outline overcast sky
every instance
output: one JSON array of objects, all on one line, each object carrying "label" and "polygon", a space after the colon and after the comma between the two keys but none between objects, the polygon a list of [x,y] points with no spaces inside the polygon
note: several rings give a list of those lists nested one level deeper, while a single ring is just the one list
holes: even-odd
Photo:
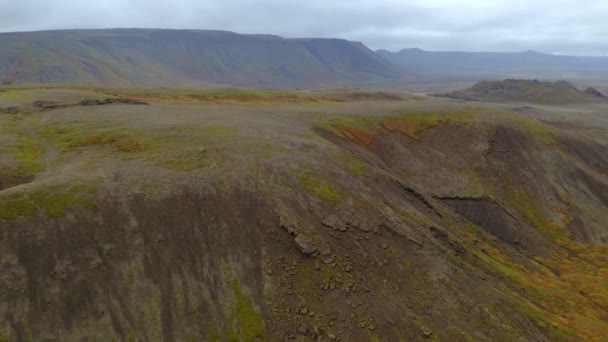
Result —
[{"label": "overcast sky", "polygon": [[412,47],[433,50],[517,51],[532,49],[550,53],[608,55],[608,1],[552,0],[154,0],[0,0],[0,32],[55,29],[133,27],[218,29],[247,33],[269,33],[289,37],[337,37],[360,41],[374,49],[385,48],[391,50]]}]

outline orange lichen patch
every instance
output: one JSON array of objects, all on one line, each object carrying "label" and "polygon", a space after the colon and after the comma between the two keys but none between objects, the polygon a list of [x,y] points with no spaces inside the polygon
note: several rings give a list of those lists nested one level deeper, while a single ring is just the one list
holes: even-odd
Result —
[{"label": "orange lichen patch", "polygon": [[580,338],[590,341],[603,341],[608,328],[608,288],[605,283],[608,272],[608,247],[601,245],[582,245],[571,240],[560,245],[567,245],[567,249],[555,247],[551,256],[545,258],[538,256],[531,257],[529,265],[522,265],[511,258],[500,248],[481,239],[472,231],[460,226],[457,233],[469,251],[476,257],[510,281],[512,285],[511,299],[516,306],[533,317],[538,325],[559,333],[559,336],[565,340]]},{"label": "orange lichen patch", "polygon": [[335,128],[334,132],[337,136],[341,138],[362,146],[373,146],[375,143],[375,139],[374,134],[359,128],[344,126],[340,126]]}]

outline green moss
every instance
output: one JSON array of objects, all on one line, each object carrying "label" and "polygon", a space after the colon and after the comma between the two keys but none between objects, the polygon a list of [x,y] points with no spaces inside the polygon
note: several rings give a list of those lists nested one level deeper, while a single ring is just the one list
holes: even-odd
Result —
[{"label": "green moss", "polygon": [[28,198],[25,194],[21,193],[12,193],[14,194],[5,195],[0,198],[0,219],[6,220],[10,220],[15,219],[19,217],[27,217],[32,216],[36,214],[38,209],[34,203],[30,202]]},{"label": "green moss", "polygon": [[351,127],[360,129],[366,131],[376,126],[380,122],[381,118],[373,116],[367,116],[347,115],[337,116],[322,114],[315,113],[313,115],[318,117],[314,125],[328,131],[334,131],[340,127]]},{"label": "green moss", "polygon": [[534,197],[526,192],[512,187],[507,187],[506,192],[507,198],[515,210],[530,224],[544,234],[554,240],[563,239],[569,239],[570,235],[568,231],[549,219],[544,215],[542,210],[533,199]]},{"label": "green moss", "polygon": [[545,143],[550,144],[554,142],[553,137],[555,130],[549,126],[534,118],[526,116],[516,113],[512,113],[512,117],[511,122],[517,127],[523,130],[530,135],[535,138]]},{"label": "green moss", "polygon": [[18,118],[3,118],[0,122],[3,130],[10,134],[15,136],[15,142],[9,145],[0,147],[0,152],[8,153],[14,156],[17,164],[16,168],[9,170],[2,170],[0,173],[5,174],[10,174],[18,176],[35,175],[44,169],[44,163],[41,158],[44,152],[44,147],[36,140],[26,134],[21,126]]},{"label": "green moss", "polygon": [[493,269],[497,271],[509,279],[521,285],[525,285],[526,283],[521,273],[517,270],[511,267],[500,262],[494,258],[491,257],[482,252],[475,253],[475,255]]},{"label": "green moss", "polygon": [[39,135],[48,141],[58,150],[63,152],[94,145],[106,147],[110,147],[119,152],[141,152],[149,148],[152,139],[138,132],[127,129],[102,129],[89,127],[72,122],[73,123],[55,123],[45,126],[37,124],[37,127]]},{"label": "green moss", "polygon": [[27,342],[33,342],[34,340],[33,335],[29,321],[28,315],[25,312],[19,319],[21,327],[24,333],[24,338],[23,340]]},{"label": "green moss", "polygon": [[265,339],[265,330],[263,321],[260,315],[255,308],[253,304],[253,300],[245,293],[243,291],[238,280],[235,278],[232,285],[235,299],[235,316],[240,328],[240,333],[242,340],[247,342],[254,341],[256,338]]},{"label": "green moss", "polygon": [[451,337],[452,336],[459,341],[472,342],[473,338],[465,332],[455,325],[450,323],[449,325],[448,323],[448,329],[450,333]]},{"label": "green moss", "polygon": [[332,185],[321,179],[312,173],[308,172],[300,176],[300,179],[299,179],[301,187],[306,191],[313,194],[320,199],[331,204],[335,204],[341,201],[341,195],[337,189]]},{"label": "green moss", "polygon": [[239,130],[235,127],[226,125],[215,125],[213,126],[207,126],[203,127],[200,133],[204,135],[225,136],[231,136],[237,134]]},{"label": "green moss", "polygon": [[134,332],[133,331],[129,331],[127,335],[127,338],[128,342],[137,342],[137,338]]},{"label": "green moss", "polygon": [[393,331],[397,337],[399,342],[406,342],[407,340],[402,334],[400,331],[395,328],[393,328]]},{"label": "green moss", "polygon": [[467,108],[460,110],[439,111],[431,112],[427,111],[423,112],[411,110],[399,111],[392,116],[387,120],[394,119],[418,122],[469,122],[485,112],[485,110],[480,108]]},{"label": "green moss", "polygon": [[350,154],[344,154],[339,157],[340,161],[349,172],[354,175],[365,178],[369,175],[369,167],[366,163],[361,160]]},{"label": "green moss", "polygon": [[210,342],[221,342],[221,340],[218,334],[218,332],[215,324],[214,323],[210,323],[208,324],[207,333],[207,341]]},{"label": "green moss", "polygon": [[[436,334],[432,333],[432,331],[424,319],[416,315],[413,315],[413,321],[419,329],[421,334],[426,334],[430,332],[432,334],[428,337],[424,337],[426,338],[424,340],[431,341],[439,341],[439,338]],[[420,340],[423,340],[421,337]]]},{"label": "green moss", "polygon": [[210,163],[209,158],[205,149],[195,150],[185,152],[178,155],[172,158],[157,160],[156,164],[172,170],[179,171],[189,171],[201,168],[209,167]]},{"label": "green moss", "polygon": [[61,217],[65,214],[66,209],[71,206],[81,206],[92,209],[97,207],[92,197],[95,190],[92,188],[79,185],[64,187],[56,186],[40,189],[30,192],[18,192],[0,196],[0,219],[7,220],[12,220],[21,217],[30,217],[35,215],[39,212],[43,212],[46,216],[54,218]]}]

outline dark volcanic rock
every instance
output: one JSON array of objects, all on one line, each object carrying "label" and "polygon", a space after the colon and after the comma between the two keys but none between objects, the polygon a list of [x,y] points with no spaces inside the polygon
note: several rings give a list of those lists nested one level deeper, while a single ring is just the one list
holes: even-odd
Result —
[{"label": "dark volcanic rock", "polygon": [[82,106],[93,106],[100,105],[117,104],[140,105],[148,105],[148,103],[140,100],[125,98],[106,98],[108,99],[100,100],[90,99],[84,100],[79,103]]},{"label": "dark volcanic rock", "polygon": [[596,89],[592,87],[588,87],[584,92],[587,94],[597,97],[604,98],[606,98],[606,96],[602,93]]},{"label": "dark volcanic rock", "polygon": [[44,109],[51,109],[63,107],[66,105],[56,101],[50,101],[38,100],[40,101],[36,101],[32,104],[36,107]]}]

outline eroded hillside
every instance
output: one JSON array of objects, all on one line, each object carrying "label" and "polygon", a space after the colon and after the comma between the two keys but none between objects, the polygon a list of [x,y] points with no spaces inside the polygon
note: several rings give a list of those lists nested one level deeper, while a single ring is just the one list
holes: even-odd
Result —
[{"label": "eroded hillside", "polygon": [[[409,340],[602,340],[608,331],[606,280],[608,276],[608,163],[605,107],[515,108],[377,93],[287,93],[257,92],[252,95],[181,91],[89,90],[83,89],[4,89],[0,94],[1,159],[0,226],[0,337],[6,341],[68,340],[211,341],[299,340],[386,341]],[[105,98],[137,99],[148,106]]]}]

